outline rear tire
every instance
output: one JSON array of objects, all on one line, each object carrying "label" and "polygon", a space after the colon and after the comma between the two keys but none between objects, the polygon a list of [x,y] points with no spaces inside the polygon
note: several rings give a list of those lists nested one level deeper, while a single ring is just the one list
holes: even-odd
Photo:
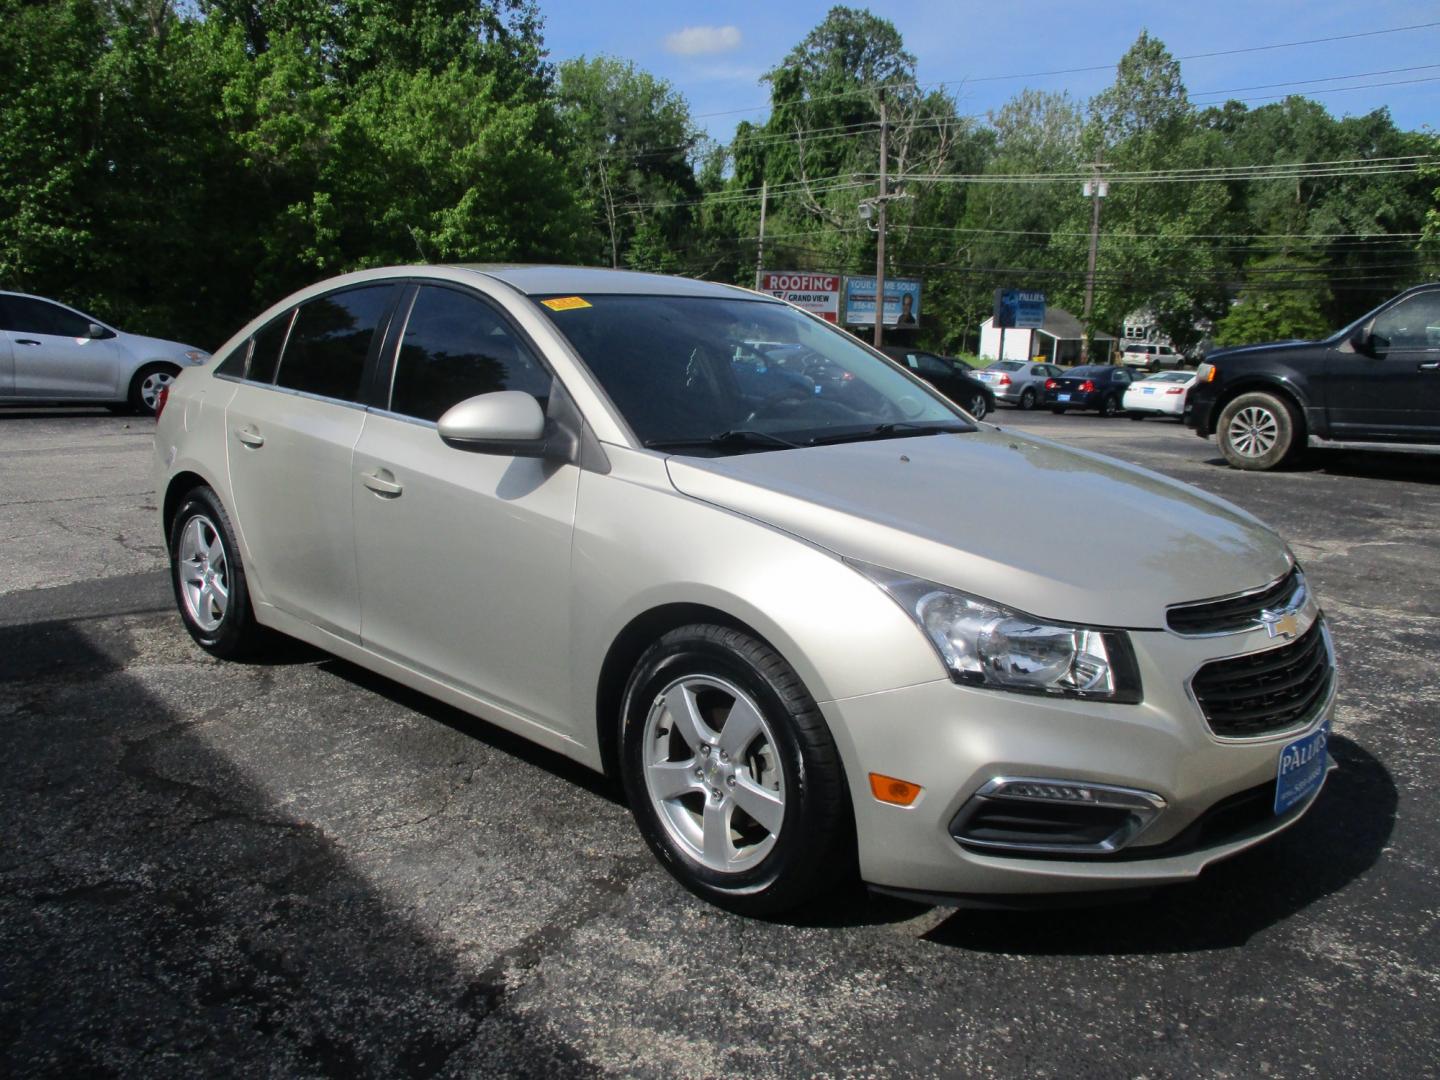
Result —
[{"label": "rear tire", "polygon": [[1027,411],[1033,409],[1036,403],[1036,391],[1032,388],[1027,388],[1022,393],[1018,403],[1020,408]]},{"label": "rear tire", "polygon": [[978,394],[972,399],[968,412],[977,420],[983,420],[988,412],[988,403],[984,395]]},{"label": "rear tire", "polygon": [[1221,412],[1216,428],[1217,441],[1228,463],[1235,468],[1261,471],[1275,468],[1294,456],[1304,445],[1303,424],[1290,403],[1277,395],[1265,392],[1249,392],[1236,397]]},{"label": "rear tire", "polygon": [[180,370],[178,366],[164,362],[148,364],[137,371],[131,382],[128,395],[129,406],[137,413],[148,416],[155,416],[160,391],[172,383]]},{"label": "rear tire", "polygon": [[815,703],[792,668],[771,647],[738,630],[699,623],[668,632],[643,654],[627,685],[622,706],[621,776],[637,826],[659,861],[683,886],[710,902],[748,916],[775,913],[812,901],[855,872],[853,828],[844,773],[837,748]]},{"label": "rear tire", "polygon": [[1063,407],[1052,407],[1051,411],[1056,415],[1063,415],[1067,410]]},{"label": "rear tire", "polygon": [[1146,414],[1132,411],[1127,414],[1132,421],[1141,421],[1145,419],[1145,415]]},{"label": "rear tire", "polygon": [[256,654],[265,644],[266,631],[255,621],[235,534],[227,513],[212,488],[201,486],[187,494],[174,518],[169,539],[172,587],[184,625],[196,642],[209,653],[223,659],[237,659]]}]

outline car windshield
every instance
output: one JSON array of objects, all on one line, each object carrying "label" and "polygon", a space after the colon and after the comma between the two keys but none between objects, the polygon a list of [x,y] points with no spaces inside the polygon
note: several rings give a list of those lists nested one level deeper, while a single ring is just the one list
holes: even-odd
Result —
[{"label": "car windshield", "polygon": [[544,312],[568,339],[644,446],[716,455],[873,438],[974,430],[962,413],[929,388],[867,350],[849,335],[781,304],[761,300],[657,295],[589,295],[537,298]]}]

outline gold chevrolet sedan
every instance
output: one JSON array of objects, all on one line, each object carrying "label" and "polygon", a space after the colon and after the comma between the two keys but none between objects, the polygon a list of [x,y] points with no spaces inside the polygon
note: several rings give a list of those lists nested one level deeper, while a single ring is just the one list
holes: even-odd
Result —
[{"label": "gold chevrolet sedan", "polygon": [[[906,370],[823,321],[771,298],[728,286],[620,271],[528,266],[431,266],[369,270],[322,282],[271,307],[170,388],[156,431],[156,475],[179,615],[201,648],[226,659],[256,650],[272,632],[294,636],[620,778],[644,840],[681,883],[712,902],[753,915],[797,906],[855,874],[875,889],[941,901],[1011,903],[1180,882],[1292,825],[1312,805],[1332,764],[1326,747],[1336,688],[1332,643],[1318,604],[1284,542],[1236,506],[1140,468],[977,422]],[[1101,576],[1054,553],[1075,534],[1122,571]]]}]

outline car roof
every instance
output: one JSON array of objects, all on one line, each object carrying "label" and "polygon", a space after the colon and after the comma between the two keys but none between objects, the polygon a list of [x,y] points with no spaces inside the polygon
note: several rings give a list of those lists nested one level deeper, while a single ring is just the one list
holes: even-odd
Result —
[{"label": "car roof", "polygon": [[732,286],[693,279],[618,269],[548,265],[500,264],[454,264],[454,268],[480,274],[501,281],[530,296],[560,294],[603,294],[656,295],[760,300],[779,304],[774,298]]}]

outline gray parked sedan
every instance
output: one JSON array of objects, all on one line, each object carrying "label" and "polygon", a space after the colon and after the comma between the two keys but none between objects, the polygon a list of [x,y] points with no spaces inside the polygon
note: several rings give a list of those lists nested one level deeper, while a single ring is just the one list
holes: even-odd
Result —
[{"label": "gray parked sedan", "polygon": [[[620,778],[640,831],[662,864],[695,893],[741,912],[771,912],[809,900],[855,872],[874,887],[923,897],[1081,892],[1180,882],[1294,824],[1324,784],[1336,681],[1327,623],[1285,544],[1260,522],[1218,498],[1135,467],[974,421],[912,373],[819,318],[745,290],[685,279],[586,268],[433,266],[362,271],[313,286],[268,309],[234,336],[211,365],[179,376],[157,423],[155,475],[179,615],[197,643],[219,657],[240,656],[281,630]],[[801,383],[768,364],[737,379],[735,357],[758,340],[823,361],[824,379]],[[1067,536],[1082,521],[1088,543],[1125,569],[1124,589],[1083,561],[1014,538]]]},{"label": "gray parked sedan", "polygon": [[49,299],[13,292],[0,292],[0,404],[34,404],[58,402],[124,405],[143,413],[154,413],[159,394],[183,367],[204,363],[210,353],[181,343],[122,332],[84,313]]},{"label": "gray parked sedan", "polygon": [[997,399],[1027,410],[1033,408],[1041,399],[1045,381],[1060,375],[1064,369],[1045,362],[1001,360],[974,374],[993,391]]}]

